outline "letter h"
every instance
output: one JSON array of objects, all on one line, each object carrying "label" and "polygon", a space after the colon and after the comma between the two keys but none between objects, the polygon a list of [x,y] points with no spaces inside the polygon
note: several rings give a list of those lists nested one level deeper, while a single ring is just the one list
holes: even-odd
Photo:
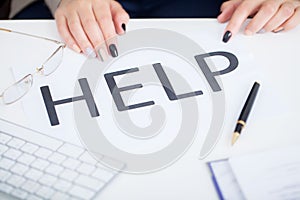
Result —
[{"label": "letter h", "polygon": [[54,101],[53,100],[48,86],[44,86],[40,88],[46,108],[51,125],[52,126],[60,125],[59,124],[59,122],[55,107],[55,106],[59,105],[78,101],[85,100],[91,115],[91,117],[98,117],[99,113],[97,108],[90,88],[86,78],[78,79],[83,95],[81,96]]}]

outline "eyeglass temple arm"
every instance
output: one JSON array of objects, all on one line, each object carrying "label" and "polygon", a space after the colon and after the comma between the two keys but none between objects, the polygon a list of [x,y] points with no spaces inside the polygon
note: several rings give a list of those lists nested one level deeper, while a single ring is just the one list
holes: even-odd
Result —
[{"label": "eyeglass temple arm", "polygon": [[23,35],[36,38],[42,39],[46,40],[51,41],[57,44],[62,44],[64,43],[53,39],[48,38],[35,35],[25,33],[11,30],[3,28],[0,27],[0,31],[10,32]]},{"label": "eyeglass temple arm", "polygon": [[0,27],[1,32],[2,31],[11,32],[11,30],[3,28]]}]

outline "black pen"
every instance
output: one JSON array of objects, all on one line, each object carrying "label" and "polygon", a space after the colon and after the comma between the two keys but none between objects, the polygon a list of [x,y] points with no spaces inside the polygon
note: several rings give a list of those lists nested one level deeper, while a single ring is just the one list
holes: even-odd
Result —
[{"label": "black pen", "polygon": [[255,82],[246,101],[239,117],[234,132],[232,139],[232,145],[236,142],[240,135],[243,128],[245,127],[247,119],[249,115],[253,105],[259,89],[260,85],[259,83]]}]

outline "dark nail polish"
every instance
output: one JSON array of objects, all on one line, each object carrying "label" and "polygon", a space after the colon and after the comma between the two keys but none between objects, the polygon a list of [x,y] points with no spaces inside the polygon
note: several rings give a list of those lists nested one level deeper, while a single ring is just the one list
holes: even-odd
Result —
[{"label": "dark nail polish", "polygon": [[229,31],[226,31],[223,37],[223,40],[221,40],[225,43],[227,43],[231,37],[232,35],[233,34]]},{"label": "dark nail polish", "polygon": [[126,24],[122,23],[124,24],[121,25],[123,30],[124,30],[125,33],[126,31]]},{"label": "dark nail polish", "polygon": [[118,56],[118,52],[115,44],[111,44],[109,47],[110,52],[112,57],[117,57]]}]

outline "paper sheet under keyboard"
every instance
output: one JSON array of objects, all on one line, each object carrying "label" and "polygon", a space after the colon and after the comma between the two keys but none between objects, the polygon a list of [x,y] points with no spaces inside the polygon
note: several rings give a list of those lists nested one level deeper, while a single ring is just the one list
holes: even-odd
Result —
[{"label": "paper sheet under keyboard", "polygon": [[294,147],[283,148],[270,151],[236,157],[229,159],[229,162],[242,191],[246,199],[253,200],[259,199],[270,200],[275,200],[296,199],[300,199],[300,146],[292,146]]}]

